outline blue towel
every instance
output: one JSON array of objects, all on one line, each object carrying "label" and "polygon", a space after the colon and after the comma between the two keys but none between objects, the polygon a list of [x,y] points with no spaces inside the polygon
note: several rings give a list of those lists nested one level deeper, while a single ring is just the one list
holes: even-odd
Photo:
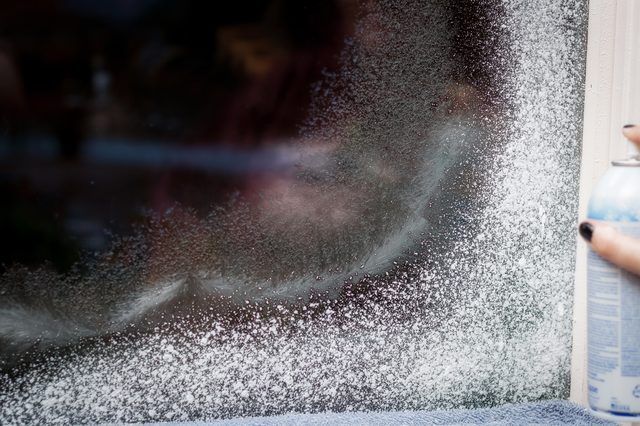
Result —
[{"label": "blue towel", "polygon": [[468,424],[515,425],[528,425],[532,424],[553,425],[565,424],[584,425],[613,425],[615,424],[594,417],[584,408],[567,401],[555,400],[542,402],[519,404],[511,404],[493,408],[433,411],[370,412],[334,413],[304,414],[291,414],[269,417],[241,418],[208,423],[196,422],[190,424],[197,425],[209,424],[224,425],[241,425],[245,426],[254,425],[352,425],[408,425],[421,424],[444,425]]}]

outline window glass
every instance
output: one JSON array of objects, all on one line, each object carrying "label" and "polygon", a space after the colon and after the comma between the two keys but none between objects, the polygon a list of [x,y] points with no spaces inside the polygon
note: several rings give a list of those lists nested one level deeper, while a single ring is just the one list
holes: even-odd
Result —
[{"label": "window glass", "polygon": [[244,2],[29,0],[3,6],[0,30],[0,423],[185,421],[298,412],[428,409],[482,406],[568,396],[574,249],[586,37],[586,1],[448,0],[248,0]]}]

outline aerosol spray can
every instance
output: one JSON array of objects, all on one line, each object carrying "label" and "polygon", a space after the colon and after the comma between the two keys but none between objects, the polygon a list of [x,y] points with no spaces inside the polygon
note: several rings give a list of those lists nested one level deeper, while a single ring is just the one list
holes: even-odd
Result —
[{"label": "aerosol spray can", "polygon": [[[619,422],[640,421],[640,277],[620,269],[589,250],[587,278],[588,304],[588,375],[589,403],[593,412],[600,417]],[[640,155],[630,144],[628,159],[612,162],[612,166],[598,183],[590,199],[588,210],[588,218],[608,224],[624,234],[640,238]]]}]

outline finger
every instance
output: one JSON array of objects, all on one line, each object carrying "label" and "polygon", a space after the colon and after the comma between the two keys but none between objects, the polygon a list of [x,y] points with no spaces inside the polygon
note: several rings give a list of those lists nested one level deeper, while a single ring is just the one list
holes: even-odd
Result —
[{"label": "finger", "polygon": [[602,257],[622,268],[635,274],[640,275],[640,240],[635,239],[620,233],[612,227],[596,222],[588,221],[590,222],[583,222],[580,226],[580,234],[588,241],[590,241],[592,249]]},{"label": "finger", "polygon": [[632,142],[635,143],[640,149],[640,126],[630,124],[624,126],[622,131],[624,136]]}]

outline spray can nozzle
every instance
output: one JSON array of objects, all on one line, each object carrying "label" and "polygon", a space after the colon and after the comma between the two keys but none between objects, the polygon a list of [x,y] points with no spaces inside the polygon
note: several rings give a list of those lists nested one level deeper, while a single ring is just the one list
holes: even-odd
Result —
[{"label": "spray can nozzle", "polygon": [[[626,143],[626,153],[628,158],[631,159],[638,159],[640,156],[640,150],[639,150],[637,145],[626,138],[624,138],[624,142]],[[623,129],[627,130],[635,127],[635,125],[629,124],[623,126]]]},{"label": "spray can nozzle", "polygon": [[626,141],[627,145],[627,153],[629,157],[636,157],[640,156],[640,151],[637,146],[637,145],[629,141]]},{"label": "spray can nozzle", "polygon": [[[640,151],[637,145],[630,141],[625,138],[624,140],[626,144],[626,157],[623,159],[611,161],[613,166],[634,167],[640,167]],[[631,126],[623,126],[626,128]]]}]

